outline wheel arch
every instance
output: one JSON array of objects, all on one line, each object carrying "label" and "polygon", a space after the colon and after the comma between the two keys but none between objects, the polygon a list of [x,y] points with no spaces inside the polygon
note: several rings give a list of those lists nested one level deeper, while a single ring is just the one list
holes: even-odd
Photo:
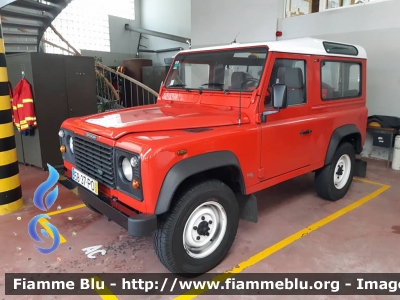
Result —
[{"label": "wheel arch", "polygon": [[[172,166],[165,177],[159,193],[154,213],[157,215],[167,212],[177,191],[188,183],[204,178],[212,178],[219,179],[225,183],[236,192],[245,195],[246,191],[244,180],[240,164],[235,154],[230,151],[224,150],[197,155],[183,160]],[[232,178],[226,178],[226,176],[232,176]]]},{"label": "wheel arch", "polygon": [[325,159],[325,165],[330,164],[334,156],[336,150],[339,146],[345,142],[348,142],[352,144],[354,148],[356,154],[360,154],[362,151],[362,139],[361,134],[359,130],[356,125],[352,124],[348,124],[337,128],[335,130],[332,134],[327,151]]}]

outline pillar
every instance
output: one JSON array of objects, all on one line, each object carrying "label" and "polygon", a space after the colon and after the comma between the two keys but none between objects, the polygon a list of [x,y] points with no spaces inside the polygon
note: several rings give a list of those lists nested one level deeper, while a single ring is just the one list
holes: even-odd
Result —
[{"label": "pillar", "polygon": [[22,195],[22,191],[20,183],[16,146],[14,132],[14,127],[12,119],[12,112],[8,87],[8,77],[5,54],[5,49],[1,24],[0,22],[0,215],[4,215],[15,211],[21,208],[23,204]]}]

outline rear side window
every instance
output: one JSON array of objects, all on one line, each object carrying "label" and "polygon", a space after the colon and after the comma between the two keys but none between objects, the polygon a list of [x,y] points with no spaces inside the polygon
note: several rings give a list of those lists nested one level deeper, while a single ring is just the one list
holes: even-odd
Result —
[{"label": "rear side window", "polygon": [[361,64],[357,62],[326,61],[322,61],[321,68],[321,96],[323,100],[332,100],[356,97],[360,96],[362,91],[361,86]]},{"label": "rear side window", "polygon": [[327,53],[334,54],[351,55],[356,56],[358,55],[358,51],[357,48],[351,45],[340,44],[336,43],[328,42],[323,42],[323,44]]}]

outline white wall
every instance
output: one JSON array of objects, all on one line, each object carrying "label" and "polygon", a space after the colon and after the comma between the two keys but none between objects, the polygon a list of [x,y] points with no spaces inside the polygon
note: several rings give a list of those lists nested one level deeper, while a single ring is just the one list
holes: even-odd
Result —
[{"label": "white wall", "polygon": [[236,35],[240,32],[237,41],[241,43],[274,40],[276,39],[276,33],[277,17],[278,13],[283,13],[283,5],[280,4],[282,0],[217,0],[192,0],[192,43],[194,47],[203,46],[209,46],[225,44],[230,44],[234,39]]},{"label": "white wall", "polygon": [[131,31],[125,30],[125,24],[128,24],[134,27],[140,27],[141,23],[141,0],[135,0],[135,13],[134,20],[121,18],[113,16],[108,16],[109,22],[110,46],[110,52],[95,51],[87,50],[82,50],[83,56],[101,57],[104,65],[111,66],[118,66],[122,65],[125,59],[134,58],[136,55],[137,47],[139,39],[139,34]]},{"label": "white wall", "polygon": [[[141,0],[141,28],[188,38],[191,38],[191,0]],[[150,50],[156,50],[180,47],[186,49],[190,48],[188,44],[181,43],[173,41],[152,36],[146,35],[149,40],[143,39],[141,44],[145,46]],[[154,65],[164,65],[164,57],[171,57],[177,53],[175,52],[170,52],[163,54],[145,54],[141,53],[139,57],[154,59]]]},{"label": "white wall", "polygon": [[136,55],[137,47],[139,39],[139,34],[131,31],[125,30],[125,24],[135,27],[141,27],[141,0],[135,0],[135,13],[134,20],[121,18],[108,15],[109,21],[110,47],[110,52],[95,51],[87,50],[82,50],[82,54],[85,56],[97,57],[101,57],[104,65],[111,66],[118,66],[122,65],[125,59],[134,58]]},{"label": "white wall", "polygon": [[140,27],[140,20],[140,14],[136,13],[136,18],[139,18],[139,19],[131,20],[121,18],[112,16],[109,16],[110,45],[111,52],[120,53],[128,53],[136,56],[137,47],[139,40],[139,33],[133,32],[125,29],[125,24],[135,27]]}]

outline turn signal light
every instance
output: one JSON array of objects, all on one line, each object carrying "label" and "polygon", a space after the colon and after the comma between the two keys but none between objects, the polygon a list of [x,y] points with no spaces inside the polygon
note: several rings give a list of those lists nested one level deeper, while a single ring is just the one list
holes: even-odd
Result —
[{"label": "turn signal light", "polygon": [[63,144],[60,148],[60,152],[63,153],[65,153],[66,152],[66,148]]},{"label": "turn signal light", "polygon": [[187,154],[187,150],[185,149],[180,149],[182,150],[178,150],[177,153],[178,156],[182,156],[186,154]]},{"label": "turn signal light", "polygon": [[132,187],[135,189],[139,189],[140,187],[140,183],[138,179],[134,179],[132,182]]}]

